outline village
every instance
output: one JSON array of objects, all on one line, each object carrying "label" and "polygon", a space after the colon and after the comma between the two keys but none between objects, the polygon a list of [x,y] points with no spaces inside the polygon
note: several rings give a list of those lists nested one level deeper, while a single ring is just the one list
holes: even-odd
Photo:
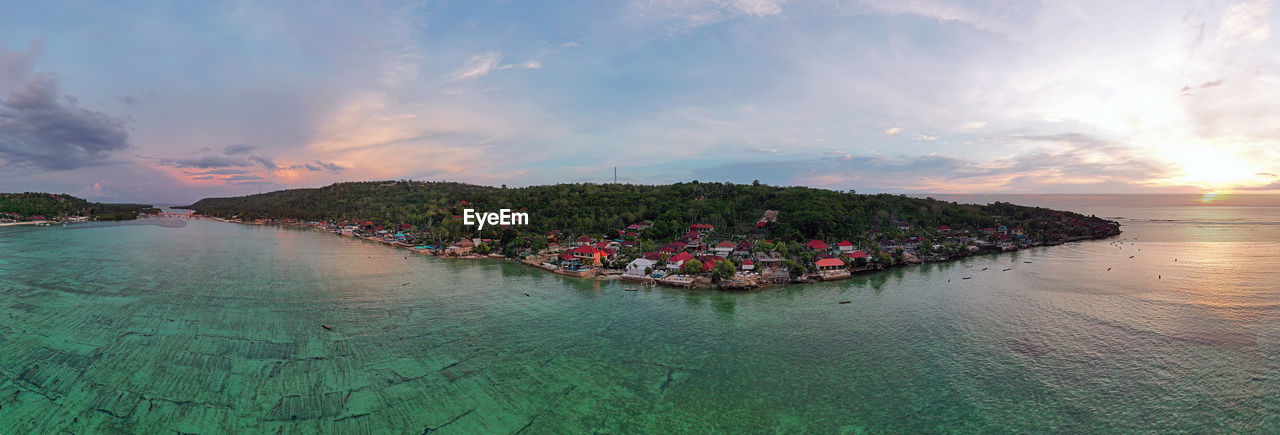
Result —
[{"label": "village", "polygon": [[[566,276],[599,279],[616,279],[640,284],[727,289],[752,289],[764,286],[837,280],[896,266],[947,261],[963,257],[1114,236],[1120,232],[1117,222],[1079,219],[1060,214],[1054,222],[1023,222],[1042,230],[1032,232],[1013,222],[982,228],[920,227],[905,223],[837,240],[778,241],[769,237],[769,227],[780,219],[776,210],[766,210],[745,234],[728,233],[706,223],[690,223],[686,233],[673,240],[651,240],[644,235],[654,222],[644,220],[607,234],[565,234],[554,230],[545,235],[545,244],[521,243],[518,249],[502,249],[508,245],[497,239],[465,237],[445,243],[432,242],[430,231],[405,224],[387,227],[377,225],[372,221],[314,222],[262,219],[251,222],[262,224],[302,224],[345,236],[357,237],[411,250],[417,254],[459,258],[489,258],[510,260]],[[1046,227],[1057,231],[1045,232]]]}]

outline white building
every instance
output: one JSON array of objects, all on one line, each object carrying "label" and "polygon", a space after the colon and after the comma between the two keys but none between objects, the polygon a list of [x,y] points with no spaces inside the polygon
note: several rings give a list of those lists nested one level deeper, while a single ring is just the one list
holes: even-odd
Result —
[{"label": "white building", "polygon": [[636,276],[646,276],[646,268],[653,268],[656,263],[655,261],[649,260],[642,258],[638,258],[627,264],[625,271],[625,275]]}]

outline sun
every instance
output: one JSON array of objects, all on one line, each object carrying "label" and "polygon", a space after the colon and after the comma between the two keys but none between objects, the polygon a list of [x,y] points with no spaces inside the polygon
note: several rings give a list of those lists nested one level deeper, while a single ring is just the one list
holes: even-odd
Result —
[{"label": "sun", "polygon": [[1172,181],[1214,189],[1228,188],[1256,184],[1265,180],[1259,180],[1257,174],[1259,170],[1244,160],[1231,155],[1224,151],[1210,147],[1200,146],[1180,149],[1174,160],[1181,169],[1183,174]]}]

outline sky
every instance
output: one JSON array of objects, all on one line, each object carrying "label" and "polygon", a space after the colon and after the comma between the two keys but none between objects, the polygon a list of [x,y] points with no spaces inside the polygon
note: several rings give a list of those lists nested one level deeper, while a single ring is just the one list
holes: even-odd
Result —
[{"label": "sky", "polygon": [[344,181],[410,179],[513,186],[614,180],[650,185],[695,180],[806,186],[871,193],[1280,193],[1280,43],[1271,32],[1280,22],[1273,0],[1199,1],[1089,1],[733,0],[345,2],[21,2],[0,0],[0,191],[64,192],[99,201],[185,204],[203,197],[240,195]]}]

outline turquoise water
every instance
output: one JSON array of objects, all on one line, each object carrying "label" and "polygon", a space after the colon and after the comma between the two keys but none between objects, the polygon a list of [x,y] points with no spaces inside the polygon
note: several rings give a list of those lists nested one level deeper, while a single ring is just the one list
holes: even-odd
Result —
[{"label": "turquoise water", "polygon": [[193,221],[182,227],[124,224],[0,228],[0,433],[104,432],[411,432],[498,433],[635,432],[1062,431],[1280,431],[1280,207],[1134,207],[1110,206],[1086,211],[1125,219],[1122,237],[900,269],[836,282],[736,293],[658,288],[624,291],[629,284],[570,279],[501,261],[439,259],[310,230]]}]

